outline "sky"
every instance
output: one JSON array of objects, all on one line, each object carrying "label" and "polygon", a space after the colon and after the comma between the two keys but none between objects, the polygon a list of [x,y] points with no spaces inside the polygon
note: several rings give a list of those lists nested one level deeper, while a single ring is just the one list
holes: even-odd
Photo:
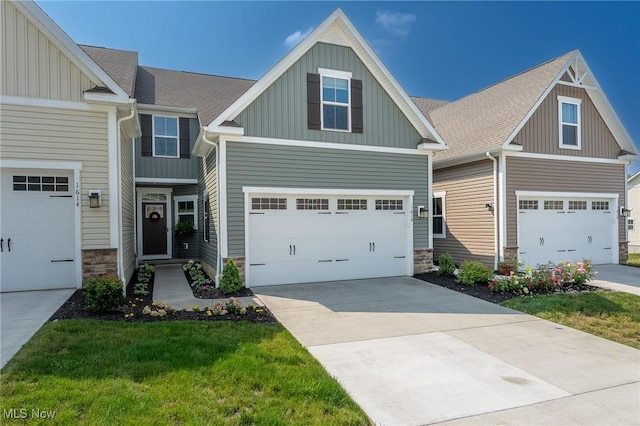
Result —
[{"label": "sky", "polygon": [[[301,39],[340,6],[393,75],[410,95],[453,101],[575,49],[579,49],[636,146],[640,146],[640,2],[435,2],[328,2],[318,1],[306,2],[120,1],[54,1],[38,0],[39,5],[76,43],[138,51],[140,65],[243,78],[258,79],[280,60]],[[640,171],[639,159],[629,167],[630,174]]]}]

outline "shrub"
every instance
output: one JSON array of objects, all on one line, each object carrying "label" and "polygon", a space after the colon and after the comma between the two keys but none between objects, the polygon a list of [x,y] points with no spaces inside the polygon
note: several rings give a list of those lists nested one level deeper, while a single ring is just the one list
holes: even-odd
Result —
[{"label": "shrub", "polygon": [[440,255],[438,260],[439,266],[438,275],[445,276],[453,276],[456,268],[452,256],[448,253],[444,253]]},{"label": "shrub", "polygon": [[86,295],[87,309],[93,312],[102,312],[107,311],[116,307],[123,303],[124,298],[123,291],[123,284],[121,280],[116,277],[110,276],[103,276],[89,279],[86,284]]},{"label": "shrub", "polygon": [[202,265],[193,261],[194,260],[190,260],[185,264],[183,266],[183,271],[188,272],[192,280],[191,285],[196,292],[201,292],[206,289],[212,284],[212,281],[207,277],[202,269]]},{"label": "shrub", "polygon": [[458,276],[458,282],[468,285],[475,285],[479,283],[487,283],[492,279],[494,275],[490,268],[489,268],[479,261],[468,261],[462,263],[460,266]]},{"label": "shrub", "polygon": [[229,259],[223,269],[223,273],[220,282],[220,289],[223,294],[230,294],[239,291],[243,286],[243,282],[238,269],[232,259]]},{"label": "shrub", "polygon": [[134,286],[134,294],[139,295],[149,295],[148,285],[156,269],[154,266],[153,266],[146,263],[138,267],[137,274],[137,282]]}]

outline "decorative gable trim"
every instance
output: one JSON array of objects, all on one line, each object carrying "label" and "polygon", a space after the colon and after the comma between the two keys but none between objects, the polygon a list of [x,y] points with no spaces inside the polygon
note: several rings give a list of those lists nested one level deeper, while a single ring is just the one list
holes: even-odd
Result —
[{"label": "decorative gable trim", "polygon": [[[11,3],[17,8],[35,24],[75,65],[93,79],[100,82],[114,94],[112,95],[106,94],[108,100],[120,103],[129,103],[129,97],[125,91],[119,87],[117,83],[82,50],[51,18],[38,6],[32,1],[17,1]],[[93,93],[92,98],[99,97],[100,95]]]},{"label": "decorative gable trim", "polygon": [[[537,110],[557,84],[567,85],[577,87],[584,89],[608,127],[621,149],[632,153],[633,159],[637,158],[640,153],[598,83],[579,50],[576,50],[574,54],[569,58],[567,62],[524,118],[509,136],[502,146],[503,149],[508,149],[512,146],[512,142],[516,136]],[[565,74],[570,81],[563,80]]]},{"label": "decorative gable trim", "polygon": [[445,142],[428,120],[420,111],[349,20],[341,9],[337,9],[260,79],[246,92],[213,121],[209,124],[208,129],[212,130],[219,127],[223,122],[232,120],[247,107],[315,44],[319,42],[325,42],[350,47],[374,76],[422,137],[431,139],[437,142],[439,149],[446,149]]}]

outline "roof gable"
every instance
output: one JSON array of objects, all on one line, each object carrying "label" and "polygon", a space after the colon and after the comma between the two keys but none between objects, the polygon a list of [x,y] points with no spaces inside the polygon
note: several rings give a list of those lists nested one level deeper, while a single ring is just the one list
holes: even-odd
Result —
[{"label": "roof gable", "polygon": [[387,69],[349,20],[341,9],[337,9],[323,22],[317,27],[261,78],[246,92],[210,123],[208,129],[214,131],[224,122],[231,121],[236,117],[263,92],[268,88],[290,67],[312,47],[319,42],[350,47],[370,71],[423,138],[432,140],[444,148],[444,141]]},{"label": "roof gable", "polygon": [[134,51],[129,51],[83,45],[78,46],[94,61],[126,92],[129,97],[133,97],[135,85],[135,80],[138,63],[138,53]]},{"label": "roof gable", "polygon": [[36,4],[30,0],[22,1],[11,2],[14,6],[30,20],[70,61],[92,80],[107,88],[112,92],[116,102],[128,102],[128,94],[99,66]]},{"label": "roof gable", "polygon": [[579,51],[575,50],[447,105],[427,112],[428,116],[449,145],[449,150],[438,155],[437,161],[450,160],[482,154],[487,151],[512,150],[519,150],[518,146],[511,145],[513,139],[523,127],[557,84],[564,84],[585,89],[622,150],[637,155],[638,151],[594,77]]}]

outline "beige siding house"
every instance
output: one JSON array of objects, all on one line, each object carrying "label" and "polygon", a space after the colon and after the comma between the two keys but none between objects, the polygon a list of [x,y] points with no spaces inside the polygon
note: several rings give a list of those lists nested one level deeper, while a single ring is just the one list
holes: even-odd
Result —
[{"label": "beige siding house", "polygon": [[628,227],[629,253],[640,253],[640,171],[627,180],[628,206],[631,210],[627,219]]},{"label": "beige siding house", "polygon": [[[126,280],[133,271],[128,253],[123,253],[123,225],[121,220],[127,204],[122,202],[124,170],[119,159],[126,157],[127,143],[136,132],[135,102],[99,67],[33,2],[0,2],[2,46],[0,139],[0,161],[2,193],[0,232],[4,248],[1,259],[2,291],[68,287],[79,287],[88,276],[99,274],[115,274]],[[89,193],[99,194],[99,207],[91,208]]]},{"label": "beige siding house", "polygon": [[580,52],[573,51],[452,103],[415,98],[415,102],[432,121],[450,148],[434,158],[434,228],[442,228],[440,235],[434,235],[435,258],[445,252],[452,254],[456,263],[475,258],[495,267],[499,261],[517,258],[529,265],[552,261],[590,259],[595,263],[626,263],[628,244],[625,221],[620,209],[629,207],[625,190],[626,167],[638,154],[638,150],[614,112]]}]

